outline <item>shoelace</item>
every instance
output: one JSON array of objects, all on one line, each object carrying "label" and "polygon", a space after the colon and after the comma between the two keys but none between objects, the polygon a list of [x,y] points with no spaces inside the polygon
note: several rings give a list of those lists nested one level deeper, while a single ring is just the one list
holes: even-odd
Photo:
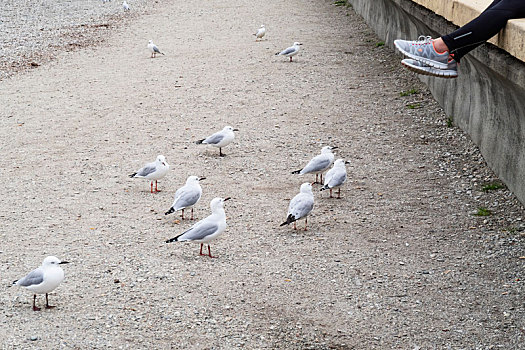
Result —
[{"label": "shoelace", "polygon": [[427,43],[431,41],[432,41],[432,37],[430,36],[428,36],[420,35],[417,40],[418,42]]}]

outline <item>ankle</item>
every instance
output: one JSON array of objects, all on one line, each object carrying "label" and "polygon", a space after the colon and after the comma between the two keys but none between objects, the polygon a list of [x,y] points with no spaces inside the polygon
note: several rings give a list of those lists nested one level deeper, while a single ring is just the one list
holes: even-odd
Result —
[{"label": "ankle", "polygon": [[449,51],[449,50],[442,38],[438,38],[438,39],[433,40],[433,45],[434,49],[437,53],[442,54]]}]

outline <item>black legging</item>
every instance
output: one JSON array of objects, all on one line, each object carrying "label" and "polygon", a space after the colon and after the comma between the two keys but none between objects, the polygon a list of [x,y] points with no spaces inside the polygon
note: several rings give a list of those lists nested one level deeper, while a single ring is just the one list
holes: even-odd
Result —
[{"label": "black legging", "polygon": [[476,18],[462,27],[450,34],[441,37],[449,49],[449,52],[458,63],[462,57],[475,48],[497,34],[506,24],[509,19],[521,18],[525,17],[525,0],[494,0],[491,5]]}]

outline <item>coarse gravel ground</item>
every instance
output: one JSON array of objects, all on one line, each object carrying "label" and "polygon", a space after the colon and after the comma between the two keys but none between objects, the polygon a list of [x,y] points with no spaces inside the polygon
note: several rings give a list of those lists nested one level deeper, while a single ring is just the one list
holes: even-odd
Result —
[{"label": "coarse gravel ground", "polygon": [[[498,181],[470,139],[446,116],[421,82],[399,65],[400,57],[384,46],[352,8],[336,7],[331,1],[299,0],[263,2],[214,0],[206,2],[159,1],[127,18],[107,14],[93,20],[92,39],[73,50],[38,49],[43,65],[14,75],[0,83],[1,208],[0,283],[0,338],[3,349],[100,349],[105,348],[154,349],[524,349],[525,336],[523,207],[506,188],[484,192],[486,184]],[[163,242],[188,228],[192,222],[165,215],[175,191],[189,175],[205,176],[203,197],[195,209],[199,219],[209,214],[209,201],[217,196],[234,198],[225,204],[229,228],[211,247],[216,259],[198,256],[198,244]],[[337,156],[351,161],[340,201],[314,187],[316,203],[306,232],[282,226],[289,200],[297,193],[301,183],[314,178],[289,174],[318,153],[323,145],[338,145]],[[48,254],[73,262],[65,267],[66,280],[49,298],[55,309],[32,312],[30,293],[10,286],[11,282],[41,263]],[[159,182],[160,194],[149,194],[149,183],[126,176],[162,153],[172,167],[168,176]],[[235,142],[223,150],[228,156],[219,158],[217,150],[193,143],[226,125],[239,128]],[[293,63],[273,54],[295,41],[305,43]],[[151,60],[145,44],[151,38],[166,55]],[[256,43],[251,35],[263,23],[269,31],[264,41]],[[489,208],[491,216],[475,216],[479,208]],[[78,29],[70,28],[69,36],[78,35]]]}]

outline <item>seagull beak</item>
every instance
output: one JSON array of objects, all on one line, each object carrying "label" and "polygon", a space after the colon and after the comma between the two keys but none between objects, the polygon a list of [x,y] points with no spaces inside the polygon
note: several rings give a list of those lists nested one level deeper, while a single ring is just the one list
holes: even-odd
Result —
[{"label": "seagull beak", "polygon": [[231,198],[231,197],[227,197],[222,200],[225,201],[232,199]]},{"label": "seagull beak", "polygon": [[166,163],[164,162],[161,163],[165,166],[166,166]]},{"label": "seagull beak", "polygon": [[331,149],[337,149],[339,147],[335,146],[332,146]]},{"label": "seagull beak", "polygon": [[202,177],[197,180],[201,181],[207,179],[205,178],[207,177]]},{"label": "seagull beak", "polygon": [[299,43],[299,45],[303,45],[303,43]]},{"label": "seagull beak", "polygon": [[312,182],[311,184],[312,186],[317,182]]},{"label": "seagull beak", "polygon": [[345,161],[344,165],[345,164],[347,164],[347,165],[351,163],[349,161]]},{"label": "seagull beak", "polygon": [[233,131],[239,131],[239,129],[235,129],[237,128],[233,129]]},{"label": "seagull beak", "polygon": [[67,264],[70,262],[66,261],[62,261],[58,264]]}]

